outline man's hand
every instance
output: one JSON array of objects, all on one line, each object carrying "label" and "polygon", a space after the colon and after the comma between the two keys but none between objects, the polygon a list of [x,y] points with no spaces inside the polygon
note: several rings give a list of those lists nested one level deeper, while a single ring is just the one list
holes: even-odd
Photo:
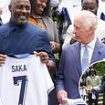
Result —
[{"label": "man's hand", "polygon": [[0,54],[0,66],[5,63],[6,55]]},{"label": "man's hand", "polygon": [[56,67],[55,62],[51,60],[49,60],[49,57],[47,53],[42,51],[40,52],[34,52],[35,55],[40,57],[42,63],[45,63],[47,65],[48,69],[52,69]]},{"label": "man's hand", "polygon": [[57,98],[59,103],[63,105],[64,104],[67,102],[67,92],[65,90],[61,90],[57,92]]},{"label": "man's hand", "polygon": [[40,52],[34,52],[35,55],[40,57],[42,63],[45,63],[47,65],[49,61],[49,57],[47,53],[42,51]]}]

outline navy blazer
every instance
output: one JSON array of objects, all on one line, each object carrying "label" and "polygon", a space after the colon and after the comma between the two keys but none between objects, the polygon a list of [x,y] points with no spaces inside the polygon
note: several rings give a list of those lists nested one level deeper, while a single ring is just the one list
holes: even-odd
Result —
[{"label": "navy blazer", "polygon": [[[80,42],[79,44],[78,42],[74,44],[69,46],[70,47],[65,48],[62,52],[60,61],[59,68],[56,75],[56,89],[57,91],[62,89],[66,90],[68,94],[68,98],[74,99],[79,98],[80,98],[79,89],[78,91],[79,85],[78,87],[79,83],[79,80],[82,73],[81,71],[82,67],[81,68],[80,52]],[[99,60],[103,60],[101,59],[105,58],[105,44],[104,44],[98,40],[97,39],[95,46],[95,50],[94,48],[93,54],[91,59],[91,63],[95,62]]]}]

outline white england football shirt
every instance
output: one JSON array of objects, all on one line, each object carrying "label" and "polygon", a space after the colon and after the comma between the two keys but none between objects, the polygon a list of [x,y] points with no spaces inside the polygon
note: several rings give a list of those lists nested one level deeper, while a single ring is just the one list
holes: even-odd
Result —
[{"label": "white england football shirt", "polygon": [[41,63],[40,58],[33,55],[27,56],[29,57],[18,59],[20,58],[7,57],[6,60],[5,64],[0,68],[0,95],[1,101],[3,105],[48,105],[48,94],[54,87],[53,83],[49,74],[47,68],[45,64]]}]

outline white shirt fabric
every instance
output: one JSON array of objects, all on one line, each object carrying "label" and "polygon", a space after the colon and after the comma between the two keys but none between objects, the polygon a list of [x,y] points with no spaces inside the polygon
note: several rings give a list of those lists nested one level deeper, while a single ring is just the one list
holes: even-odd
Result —
[{"label": "white shirt fabric", "polygon": [[0,105],[3,105],[1,101],[1,97],[0,100]]},{"label": "white shirt fabric", "polygon": [[[86,105],[86,102],[81,98],[77,98],[79,99],[67,99],[67,102],[63,105],[78,105],[79,104]],[[60,105],[61,105],[61,104],[60,103]]]},{"label": "white shirt fabric", "polygon": [[97,15],[99,19],[102,12],[105,14],[105,1],[99,0],[99,6],[97,14]]},{"label": "white shirt fabric", "polygon": [[[50,91],[54,88],[54,85],[48,72],[48,70],[45,64],[41,63],[40,58],[33,55],[27,56],[29,57],[19,59],[19,58],[8,57],[7,55],[6,60],[6,61],[4,65],[0,68],[0,95],[1,101],[3,104],[4,105],[48,105],[48,95]],[[22,102],[24,103],[22,104],[18,104],[19,102],[19,100]],[[23,100],[23,101],[19,99],[25,98]]]}]

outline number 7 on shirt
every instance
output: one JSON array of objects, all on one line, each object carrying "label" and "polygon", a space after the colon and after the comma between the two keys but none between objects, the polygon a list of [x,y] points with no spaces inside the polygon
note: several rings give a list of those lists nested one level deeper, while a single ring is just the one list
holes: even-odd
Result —
[{"label": "number 7 on shirt", "polygon": [[13,77],[13,79],[14,85],[19,86],[19,82],[21,82],[21,85],[19,97],[18,105],[23,105],[24,100],[25,96],[26,85],[27,81],[27,76],[16,76],[18,77]]}]

